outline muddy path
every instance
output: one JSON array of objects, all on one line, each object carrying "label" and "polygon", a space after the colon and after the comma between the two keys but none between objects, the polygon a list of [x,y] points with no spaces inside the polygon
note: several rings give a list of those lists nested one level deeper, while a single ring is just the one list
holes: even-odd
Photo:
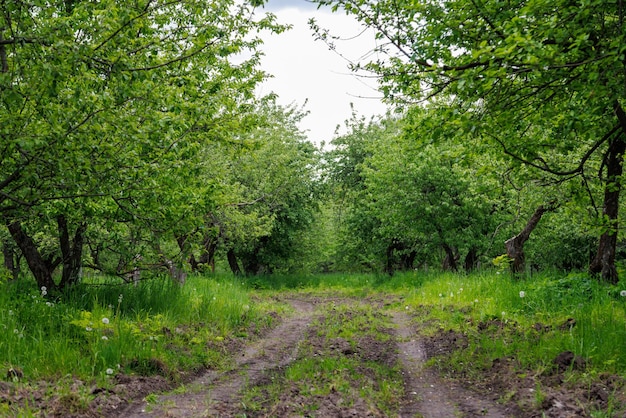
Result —
[{"label": "muddy path", "polygon": [[444,380],[437,375],[434,371],[423,366],[428,356],[422,340],[411,323],[410,317],[402,311],[396,311],[391,314],[396,327],[396,334],[400,361],[404,377],[405,391],[405,398],[399,413],[400,417],[444,418],[453,417],[475,417],[502,418],[512,416],[505,411],[503,407],[489,400],[483,399],[463,387]]},{"label": "muddy path", "polygon": [[[299,411],[294,405],[309,402],[301,392],[294,388],[286,388],[270,408],[251,412],[245,407],[244,392],[255,387],[261,387],[299,357],[302,344],[312,344],[307,340],[314,340],[321,330],[311,330],[311,324],[315,317],[323,317],[330,304],[334,306],[356,302],[345,298],[310,298],[302,296],[282,299],[293,308],[294,313],[283,319],[279,325],[258,341],[252,342],[234,355],[233,367],[228,372],[219,374],[213,371],[208,371],[184,387],[169,394],[152,397],[148,403],[145,399],[135,402],[115,415],[121,417],[231,417],[256,416],[279,417],[283,416],[352,417],[387,416],[434,418],[455,417],[486,417],[497,418],[511,416],[493,401],[482,399],[469,391],[441,380],[434,371],[425,367],[426,353],[420,337],[411,323],[410,317],[401,310],[389,310],[378,301],[372,301],[377,314],[384,316],[390,325],[388,331],[391,343],[379,344],[370,339],[352,346],[345,341],[335,338],[327,349],[343,355],[357,355],[360,347],[368,353],[361,353],[363,360],[374,355],[400,365],[403,383],[402,398],[397,400],[394,412],[383,412],[369,405],[366,399],[341,399],[339,392],[332,391],[324,397],[316,396],[316,406],[309,412]],[[324,348],[316,347],[321,353]]]},{"label": "muddy path", "polygon": [[315,311],[315,302],[299,299],[285,299],[291,305],[295,313],[283,321],[263,338],[250,344],[234,356],[234,367],[229,371],[222,374],[209,370],[187,386],[185,393],[159,396],[158,401],[149,404],[144,400],[135,403],[119,413],[119,417],[131,418],[152,416],[173,417],[223,417],[238,416],[241,408],[239,397],[242,388],[255,384],[270,371],[284,367],[296,358],[299,345]]}]

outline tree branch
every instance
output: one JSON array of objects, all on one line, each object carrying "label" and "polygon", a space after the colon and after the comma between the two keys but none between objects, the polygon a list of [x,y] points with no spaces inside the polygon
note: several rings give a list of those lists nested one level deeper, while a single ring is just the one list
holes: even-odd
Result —
[{"label": "tree branch", "polygon": [[501,145],[505,154],[524,164],[554,175],[561,176],[567,176],[582,172],[584,165],[594,152],[614,134],[622,127],[618,124],[599,140],[591,146],[589,150],[582,156],[577,167],[568,171],[561,171],[550,168],[545,161],[541,157],[536,158],[544,164],[538,164],[522,157],[509,150],[504,142],[495,135],[494,135],[489,132],[485,132]]}]

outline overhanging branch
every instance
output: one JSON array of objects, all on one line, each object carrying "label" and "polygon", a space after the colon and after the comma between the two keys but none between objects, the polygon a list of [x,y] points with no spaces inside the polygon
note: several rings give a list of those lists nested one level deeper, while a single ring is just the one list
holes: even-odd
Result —
[{"label": "overhanging branch", "polygon": [[535,162],[518,155],[509,149],[503,141],[495,135],[489,132],[485,132],[488,135],[501,145],[505,154],[524,164],[551,174],[559,176],[568,176],[583,172],[584,166],[588,160],[599,147],[613,136],[616,132],[620,130],[621,126],[618,124],[600,139],[593,144],[581,158],[577,167],[571,170],[565,171],[556,170],[548,166],[545,160],[541,158],[537,158],[542,164],[538,164]]}]

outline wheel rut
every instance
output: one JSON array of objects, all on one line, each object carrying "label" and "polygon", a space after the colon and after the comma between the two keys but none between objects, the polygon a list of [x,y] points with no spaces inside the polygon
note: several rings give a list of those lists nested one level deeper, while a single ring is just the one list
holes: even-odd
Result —
[{"label": "wheel rut", "polygon": [[303,339],[315,312],[314,302],[297,299],[285,299],[294,309],[296,313],[292,316],[287,318],[263,338],[250,345],[235,357],[233,369],[225,373],[209,371],[187,385],[188,389],[184,394],[160,395],[157,402],[149,404],[143,401],[139,404],[131,405],[120,417],[134,418],[143,417],[224,417],[238,416],[241,409],[239,396],[242,389],[249,385],[253,385],[271,370],[283,368],[296,359],[299,345]]},{"label": "wheel rut", "polygon": [[[245,416],[246,409],[242,401],[242,390],[260,384],[273,370],[282,370],[297,359],[300,345],[307,337],[307,332],[318,313],[317,306],[323,306],[329,300],[293,297],[282,299],[293,307],[295,314],[286,318],[263,338],[252,343],[235,355],[233,368],[226,372],[208,371],[186,386],[183,393],[160,395],[155,402],[148,403],[144,400],[131,405],[122,413],[116,416],[130,418],[155,417],[228,417]],[[402,369],[404,388],[404,398],[399,401],[397,417],[406,418],[412,417],[429,418],[473,417],[504,418],[509,417],[500,405],[484,399],[466,389],[439,377],[435,371],[425,366],[427,354],[421,338],[411,323],[411,319],[403,310],[386,311],[394,327],[390,331],[397,345],[399,363]],[[329,416],[319,412],[310,416],[323,417]],[[343,416],[359,416],[346,412]],[[270,416],[284,416],[278,413]]]},{"label": "wheel rut", "polygon": [[392,319],[396,327],[395,333],[398,342],[399,358],[403,370],[405,390],[405,398],[399,412],[400,417],[446,418],[455,417],[476,417],[503,418],[510,417],[503,410],[501,406],[480,398],[466,389],[443,380],[435,372],[423,366],[428,357],[425,348],[420,338],[415,332],[410,322],[410,318],[405,312],[393,312]]}]

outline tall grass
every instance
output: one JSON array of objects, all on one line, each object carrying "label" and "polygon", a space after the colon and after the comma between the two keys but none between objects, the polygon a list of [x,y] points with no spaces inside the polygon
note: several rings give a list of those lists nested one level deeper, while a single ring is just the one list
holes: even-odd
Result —
[{"label": "tall grass", "polygon": [[[622,373],[626,373],[626,359],[623,355],[623,348],[626,343],[626,297],[619,286],[610,286],[582,274],[545,273],[522,279],[490,272],[467,276],[446,274],[423,281],[421,286],[410,289],[408,296],[408,305],[415,309],[426,306],[430,308],[428,318],[435,321],[435,326],[451,328],[474,334],[476,338],[475,355],[483,355],[486,362],[498,357],[515,356],[524,366],[533,367],[549,366],[557,354],[563,351],[571,351],[587,359],[593,370]],[[504,327],[509,332],[478,333],[477,328],[481,322],[484,327],[493,322],[498,327]],[[419,281],[410,274],[397,280],[401,282]]]},{"label": "tall grass", "polygon": [[7,368],[20,368],[28,380],[71,374],[80,378],[105,378],[121,369],[143,368],[140,372],[150,372],[145,366],[157,368],[153,372],[163,373],[165,369],[183,369],[218,361],[221,355],[215,350],[207,350],[207,345],[217,343],[239,332],[252,322],[260,318],[260,313],[241,284],[231,279],[209,279],[191,276],[183,287],[165,278],[142,282],[139,286],[119,285],[112,279],[101,279],[74,288],[60,299],[52,299],[45,289],[39,289],[27,281],[0,284],[0,364]]}]

